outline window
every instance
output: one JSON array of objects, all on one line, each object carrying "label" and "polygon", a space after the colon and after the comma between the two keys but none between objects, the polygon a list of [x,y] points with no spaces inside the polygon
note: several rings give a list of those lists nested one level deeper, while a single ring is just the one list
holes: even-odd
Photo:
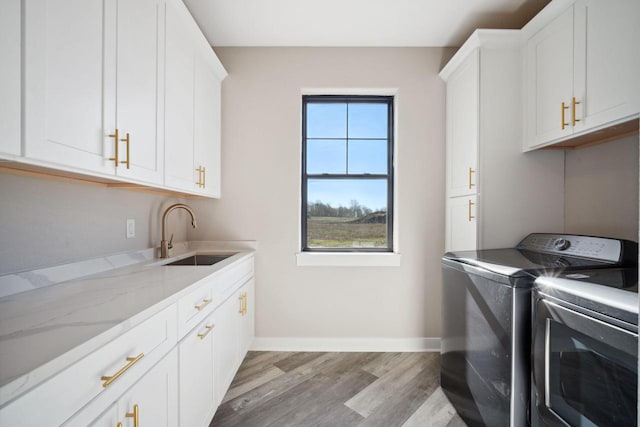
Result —
[{"label": "window", "polygon": [[302,250],[328,252],[393,252],[393,96],[328,96],[310,95],[303,97],[302,152]]}]

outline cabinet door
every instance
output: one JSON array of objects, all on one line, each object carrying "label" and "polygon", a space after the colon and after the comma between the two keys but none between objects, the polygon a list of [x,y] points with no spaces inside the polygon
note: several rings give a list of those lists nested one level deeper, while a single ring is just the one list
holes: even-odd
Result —
[{"label": "cabinet door", "polygon": [[476,196],[466,196],[464,197],[449,198],[447,201],[446,234],[446,251],[452,251],[473,250],[477,248],[477,222],[476,213],[478,212],[476,204]]},{"label": "cabinet door", "polygon": [[241,294],[244,295],[244,308],[241,319],[239,350],[238,363],[241,363],[250,347],[253,341],[255,334],[255,281],[252,277],[241,289]]},{"label": "cabinet door", "polygon": [[[163,158],[162,105],[164,78],[164,61],[163,52],[164,26],[159,24],[164,21],[164,0],[117,0],[117,54],[115,76],[115,113],[111,108],[107,117],[107,130],[119,129],[120,136],[119,147],[119,164],[117,168],[117,175],[144,182],[161,184],[163,180]],[[128,152],[126,138],[127,132],[129,136]]]},{"label": "cabinet door", "polygon": [[216,402],[218,405],[223,398],[235,374],[236,362],[238,358],[240,313],[242,304],[239,292],[228,299],[224,304],[217,308],[214,314],[214,322],[216,326],[216,332],[214,335],[214,373]]},{"label": "cabinet door", "polygon": [[195,45],[189,14],[180,0],[168,0],[166,11],[166,39],[165,132],[165,186],[192,191],[197,188],[197,173],[194,166],[194,93],[195,55]]},{"label": "cabinet door", "polygon": [[446,109],[447,133],[447,188],[449,197],[467,194],[472,194],[476,193],[477,170],[479,91],[479,53],[476,49],[463,63],[447,82]]},{"label": "cabinet door", "polygon": [[525,68],[526,72],[525,91],[525,149],[529,149],[573,133],[573,128],[571,124],[571,106],[573,91],[573,37],[574,7],[572,6],[528,40],[526,44],[526,59]]},{"label": "cabinet door", "polygon": [[134,427],[134,408],[137,404],[137,412],[138,422],[135,426],[173,427],[178,425],[178,392],[177,369],[177,351],[175,348],[155,366],[120,398],[118,402],[118,415],[123,427]]},{"label": "cabinet door", "polygon": [[213,54],[209,46],[205,46],[207,50],[197,55],[195,63],[195,93],[194,130],[195,160],[196,168],[204,168],[198,177],[201,184],[197,188],[208,196],[219,198],[221,193],[221,125],[220,121],[221,115],[221,84],[210,63],[210,58]]},{"label": "cabinet door", "polygon": [[640,2],[636,0],[617,0],[613,2],[606,0],[586,0],[575,3],[576,20],[575,37],[575,81],[574,90],[576,99],[581,103],[576,106],[576,113],[580,122],[576,123],[575,132],[581,131],[635,115],[640,111],[640,53],[636,44],[640,38]]},{"label": "cabinet door", "polygon": [[214,371],[213,342],[216,332],[213,318],[206,320],[189,333],[179,345],[179,382],[180,426],[207,426],[213,416],[214,408]]},{"label": "cabinet door", "polygon": [[3,0],[0,4],[0,28],[2,28],[2,37],[0,37],[0,56],[2,60],[0,67],[0,112],[0,153],[15,155],[21,155],[21,135],[20,131],[21,117],[21,15],[21,0]]},{"label": "cabinet door", "polygon": [[103,118],[109,113],[104,110],[105,102],[103,88],[105,77],[105,66],[104,47],[113,43],[106,37],[115,24],[115,0],[31,0],[24,3],[24,84],[25,156],[95,173],[114,174],[114,163],[107,159],[115,154],[113,140],[104,129]]}]

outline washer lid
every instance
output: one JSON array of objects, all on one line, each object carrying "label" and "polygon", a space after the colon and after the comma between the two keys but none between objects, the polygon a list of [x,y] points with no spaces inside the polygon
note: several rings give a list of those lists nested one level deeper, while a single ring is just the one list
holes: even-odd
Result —
[{"label": "washer lid", "polygon": [[578,269],[608,267],[615,265],[610,262],[601,261],[555,254],[544,253],[515,248],[509,249],[495,249],[455,252],[448,253],[443,256],[443,260],[462,263],[483,268],[497,274],[513,277],[528,276],[538,276],[546,273],[572,269]]}]

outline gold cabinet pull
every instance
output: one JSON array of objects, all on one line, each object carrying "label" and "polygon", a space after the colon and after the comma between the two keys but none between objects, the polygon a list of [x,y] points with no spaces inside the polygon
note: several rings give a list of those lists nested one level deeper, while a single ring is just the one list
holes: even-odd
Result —
[{"label": "gold cabinet pull", "polygon": [[206,325],[205,328],[205,332],[199,333],[197,334],[198,338],[199,338],[202,340],[213,330],[215,325]]},{"label": "gold cabinet pull", "polygon": [[240,303],[240,307],[239,312],[242,316],[243,315],[244,305],[244,294],[240,294],[239,299]]},{"label": "gold cabinet pull", "polygon": [[575,128],[576,123],[580,121],[580,119],[577,119],[576,116],[576,105],[580,104],[580,102],[575,99],[577,98],[573,97],[572,100],[572,126],[574,126]]},{"label": "gold cabinet pull", "polygon": [[203,172],[203,168],[204,167],[200,166],[199,167],[195,169],[198,173],[198,180],[197,184],[199,188],[203,188],[203,177],[202,179]]},{"label": "gold cabinet pull", "polygon": [[195,310],[200,311],[210,303],[212,301],[209,299],[203,299],[202,303],[200,305],[196,305],[194,306]]},{"label": "gold cabinet pull", "polygon": [[118,149],[119,143],[119,131],[116,127],[114,134],[109,134],[108,137],[113,138],[114,138],[115,146],[115,150],[114,157],[110,157],[109,160],[115,162],[115,166],[117,169],[119,162],[119,147]]},{"label": "gold cabinet pull", "polygon": [[134,357],[127,357],[126,360],[128,363],[112,376],[102,376],[100,381],[104,381],[103,386],[105,388],[107,387],[121,376],[135,364],[145,356],[141,352],[138,356]]},{"label": "gold cabinet pull", "polygon": [[139,406],[135,403],[133,407],[133,412],[124,414],[126,415],[124,416],[128,418],[133,418],[133,427],[139,427]]},{"label": "gold cabinet pull", "polygon": [[475,185],[472,181],[472,173],[473,175],[476,171],[470,167],[469,166],[468,179],[468,183],[469,189],[472,189]]},{"label": "gold cabinet pull", "polygon": [[200,188],[206,188],[206,168],[204,167],[202,167],[202,187]]},{"label": "gold cabinet pull", "polygon": [[127,131],[125,138],[119,140],[126,143],[126,160],[120,162],[120,163],[125,164],[127,169],[130,169],[130,135]]},{"label": "gold cabinet pull", "polygon": [[566,126],[570,125],[568,124],[570,123],[565,122],[565,110],[569,108],[570,107],[563,102],[561,104],[561,129],[564,130]]},{"label": "gold cabinet pull", "polygon": [[475,218],[476,217],[472,215],[472,206],[476,204],[474,203],[469,199],[468,202],[468,221],[471,222],[473,218],[474,220]]}]

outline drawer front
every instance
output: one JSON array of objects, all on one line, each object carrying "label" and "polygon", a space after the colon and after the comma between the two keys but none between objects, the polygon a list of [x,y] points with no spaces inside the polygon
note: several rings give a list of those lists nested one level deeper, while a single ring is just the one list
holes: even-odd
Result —
[{"label": "drawer front", "polygon": [[212,311],[215,306],[212,290],[217,280],[211,277],[205,284],[183,297],[178,302],[178,333],[180,339],[207,316]]},{"label": "drawer front", "polygon": [[66,369],[26,394],[12,402],[0,410],[0,425],[22,426],[47,425],[60,425],[78,410],[94,399],[104,403],[103,408],[112,402],[168,352],[177,343],[176,316],[176,309],[173,305],[127,332]]},{"label": "drawer front", "polygon": [[229,298],[234,292],[250,278],[254,276],[254,259],[253,256],[221,273],[213,290],[213,297],[217,305],[219,305]]}]

